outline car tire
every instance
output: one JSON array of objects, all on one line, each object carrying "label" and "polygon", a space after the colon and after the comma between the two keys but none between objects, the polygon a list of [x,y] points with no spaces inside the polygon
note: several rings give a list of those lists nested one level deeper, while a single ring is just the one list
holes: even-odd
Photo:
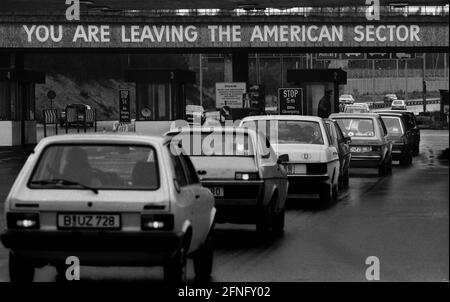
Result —
[{"label": "car tire", "polygon": [[343,183],[344,187],[344,188],[348,188],[349,186],[350,179],[349,175],[349,171],[348,168],[347,168],[344,173]]},{"label": "car tire", "polygon": [[184,281],[186,276],[187,252],[186,244],[184,244],[166,263],[164,266],[164,281],[172,283],[179,283]]},{"label": "car tire", "polygon": [[10,251],[9,256],[9,274],[11,282],[33,282],[34,276],[35,268],[32,263],[21,257],[17,256],[14,252]]},{"label": "car tire", "polygon": [[387,173],[387,165],[386,158],[379,167],[378,170],[378,175],[381,176],[385,176]]},{"label": "car tire", "polygon": [[270,232],[272,223],[272,209],[270,205],[266,206],[262,206],[259,211],[256,224],[256,228],[257,232],[261,235],[266,235]]},{"label": "car tire", "polygon": [[405,156],[400,160],[400,165],[405,166],[411,165],[412,163],[412,154],[409,154]]},{"label": "car tire", "polygon": [[329,185],[325,186],[324,185],[324,190],[322,190],[319,194],[319,198],[322,204],[328,204],[332,202],[333,198],[333,193],[334,189],[332,184]]},{"label": "car tire", "polygon": [[197,281],[204,282],[210,281],[212,271],[213,267],[214,243],[214,232],[213,227],[208,234],[203,245],[200,248],[195,254],[193,258],[194,266],[194,270]]},{"label": "car tire", "polygon": [[272,231],[275,236],[280,236],[284,233],[285,221],[285,208],[283,208],[279,213],[275,213],[273,218]]},{"label": "car tire", "polygon": [[419,147],[419,145],[415,146],[414,145],[412,155],[414,156],[418,156],[420,152]]}]

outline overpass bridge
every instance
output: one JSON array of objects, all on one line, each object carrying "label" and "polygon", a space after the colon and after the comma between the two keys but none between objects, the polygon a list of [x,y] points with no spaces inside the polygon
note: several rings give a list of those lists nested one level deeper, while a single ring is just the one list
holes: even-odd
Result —
[{"label": "overpass bridge", "polygon": [[[33,141],[33,137],[29,139],[23,129],[28,127],[32,133],[34,124],[27,125],[27,121],[33,119],[34,84],[45,80],[44,74],[28,71],[24,67],[24,55],[39,53],[126,53],[227,53],[231,59],[227,79],[236,82],[248,82],[249,53],[327,53],[448,52],[449,44],[449,0],[409,0],[407,6],[387,0],[380,0],[380,20],[367,20],[366,9],[362,0],[303,0],[294,4],[300,7],[293,7],[293,2],[288,0],[257,0],[253,1],[217,0],[192,0],[188,2],[179,0],[130,0],[126,1],[104,0],[81,1],[81,15],[79,21],[68,21],[65,16],[65,1],[55,0],[3,0],[0,9],[0,82],[13,81],[17,87],[13,89],[0,86],[1,98],[5,95],[15,97],[13,102],[0,99],[0,119],[20,121],[21,126],[10,126],[9,133],[18,132],[12,128],[22,129],[20,140],[15,133],[11,138],[11,143]],[[9,108],[15,109],[2,118],[2,112]]]}]

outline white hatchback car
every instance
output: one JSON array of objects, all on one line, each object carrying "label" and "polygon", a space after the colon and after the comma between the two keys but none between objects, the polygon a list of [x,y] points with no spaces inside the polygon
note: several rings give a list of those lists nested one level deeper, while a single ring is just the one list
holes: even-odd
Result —
[{"label": "white hatchback car", "polygon": [[284,163],[287,171],[289,183],[289,197],[295,197],[301,194],[319,194],[321,201],[326,203],[336,199],[338,192],[338,182],[340,175],[340,166],[338,150],[333,145],[330,136],[322,118],[313,116],[281,115],[275,115],[271,116],[252,116],[244,118],[241,122],[239,126],[255,129],[268,137],[270,142],[275,150],[279,154],[288,154],[289,160]]},{"label": "white hatchback car", "polygon": [[176,281],[183,279],[187,255],[193,255],[196,276],[201,279],[210,277],[213,255],[212,236],[215,214],[214,199],[210,190],[202,187],[190,159],[186,156],[172,152],[167,138],[146,136],[128,135],[89,134],[56,136],[43,139],[29,157],[17,178],[5,202],[5,209],[7,225],[0,238],[4,246],[10,249],[9,262],[10,280],[15,281],[32,281],[35,268],[49,264],[55,266],[60,277],[65,275],[65,259],[70,256],[77,256],[81,265],[110,266],[148,266],[163,265],[165,280]]}]

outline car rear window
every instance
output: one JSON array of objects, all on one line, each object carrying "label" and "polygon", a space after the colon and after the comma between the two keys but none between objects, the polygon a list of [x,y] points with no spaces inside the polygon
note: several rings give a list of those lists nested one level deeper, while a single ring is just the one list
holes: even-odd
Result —
[{"label": "car rear window", "polygon": [[127,145],[117,145],[77,144],[59,145],[46,146],[39,159],[28,184],[30,188],[50,189],[73,188],[84,186],[97,189],[132,189],[155,190],[159,188],[160,179],[156,153],[153,147],[140,145],[133,146]]},{"label": "car rear window", "polygon": [[[269,141],[273,144],[318,144],[323,145],[324,141],[319,122],[310,121],[292,120],[256,120],[254,121],[248,121],[242,124],[242,126],[255,130],[265,135],[269,138]],[[278,131],[274,130],[278,128]]]},{"label": "car rear window", "polygon": [[381,116],[382,119],[385,125],[388,132],[388,134],[403,134],[404,132],[403,127],[401,121],[399,117],[383,116]]},{"label": "car rear window", "polygon": [[394,100],[392,103],[392,105],[403,105],[403,102],[401,101]]},{"label": "car rear window", "polygon": [[366,118],[335,118],[343,133],[348,136],[353,137],[375,137],[374,123],[372,119]]},{"label": "car rear window", "polygon": [[206,132],[202,133],[198,132],[190,132],[178,134],[173,138],[172,143],[180,144],[186,154],[190,156],[254,156],[255,154],[251,138],[247,133],[237,132],[232,132],[214,131],[212,132]]}]

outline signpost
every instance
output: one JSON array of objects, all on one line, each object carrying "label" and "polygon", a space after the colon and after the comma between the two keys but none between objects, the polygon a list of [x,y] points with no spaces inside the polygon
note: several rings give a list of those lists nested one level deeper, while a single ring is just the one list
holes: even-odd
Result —
[{"label": "signpost", "polygon": [[243,108],[243,94],[246,93],[246,82],[235,82],[233,83],[216,83],[216,108],[220,108],[224,106],[228,106],[230,108]]},{"label": "signpost", "polygon": [[303,97],[303,93],[301,88],[279,88],[278,90],[279,110],[279,114],[295,114],[299,115],[303,114],[303,108],[302,103]]},{"label": "signpost", "polygon": [[49,98],[50,105],[50,109],[53,109],[53,99],[57,98],[56,97],[56,95],[55,91],[51,90],[49,90],[47,94],[48,100]]},{"label": "signpost", "polygon": [[119,92],[119,123],[131,123],[130,104],[130,90],[126,89],[120,89]]}]

